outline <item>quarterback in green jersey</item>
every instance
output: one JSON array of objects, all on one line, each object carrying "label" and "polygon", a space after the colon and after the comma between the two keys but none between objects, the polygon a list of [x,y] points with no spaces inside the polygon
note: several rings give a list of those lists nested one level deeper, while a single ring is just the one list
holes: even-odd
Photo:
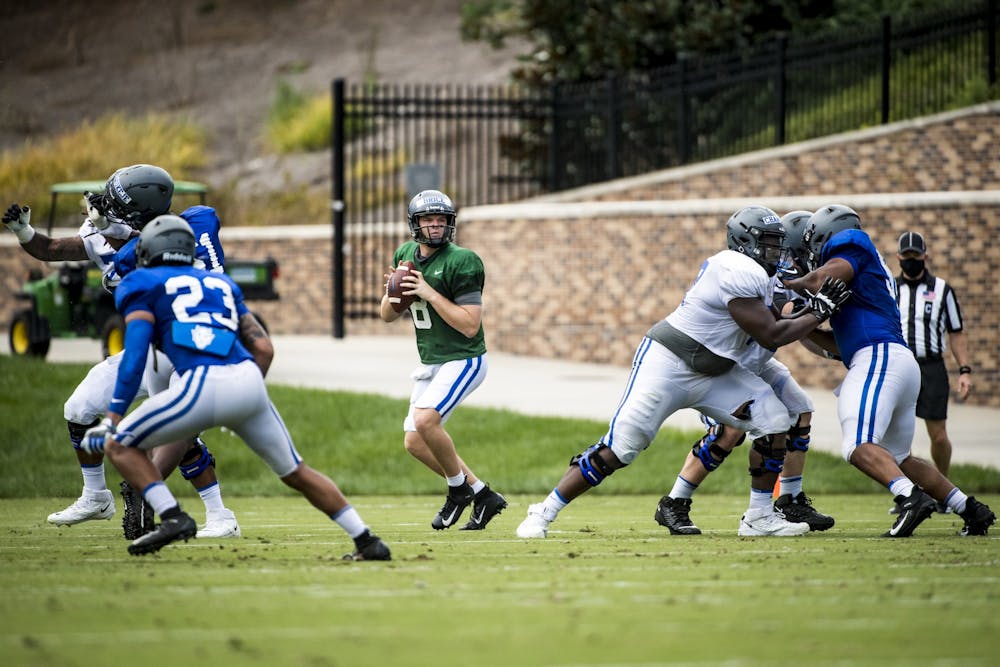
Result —
[{"label": "quarterback in green jersey", "polygon": [[414,267],[401,282],[404,296],[414,298],[408,308],[397,311],[387,294],[392,268],[385,276],[387,289],[380,306],[380,317],[390,323],[408,311],[412,319],[421,363],[411,375],[415,383],[411,394],[409,411],[404,421],[404,446],[411,455],[447,481],[448,493],[444,504],[430,525],[438,531],[456,524],[465,510],[472,503],[472,516],[461,530],[481,530],[508,505],[506,500],[475,475],[458,454],[454,442],[443,426],[454,409],[482,383],[486,376],[488,365],[482,321],[485,272],[482,261],[474,251],[455,245],[456,210],[450,198],[438,190],[426,190],[413,197],[408,206],[408,225],[413,240],[403,244],[393,254],[392,269],[403,262],[412,262]]}]

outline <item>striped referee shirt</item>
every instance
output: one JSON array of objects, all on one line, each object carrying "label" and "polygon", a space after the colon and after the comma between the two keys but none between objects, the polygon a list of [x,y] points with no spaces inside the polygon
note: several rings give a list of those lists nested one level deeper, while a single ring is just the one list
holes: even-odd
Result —
[{"label": "striped referee shirt", "polygon": [[927,270],[919,281],[909,281],[901,275],[896,279],[896,297],[900,312],[902,329],[908,345],[918,359],[936,360],[942,358],[946,347],[945,334],[962,331],[963,325],[959,303],[954,291],[943,279],[934,276]]}]

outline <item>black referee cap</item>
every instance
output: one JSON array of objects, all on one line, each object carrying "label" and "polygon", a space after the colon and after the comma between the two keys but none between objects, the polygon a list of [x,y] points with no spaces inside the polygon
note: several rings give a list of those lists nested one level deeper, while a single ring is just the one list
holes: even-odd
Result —
[{"label": "black referee cap", "polygon": [[921,254],[926,254],[926,244],[921,234],[914,232],[906,232],[899,237],[898,244],[898,253],[902,254],[909,251],[915,251]]}]

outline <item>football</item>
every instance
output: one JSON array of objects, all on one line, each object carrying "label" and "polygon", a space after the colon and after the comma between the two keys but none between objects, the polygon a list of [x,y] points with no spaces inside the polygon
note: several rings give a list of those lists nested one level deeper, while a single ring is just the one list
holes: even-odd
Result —
[{"label": "football", "polygon": [[416,298],[414,295],[403,295],[404,288],[402,281],[416,265],[411,261],[402,261],[390,276],[387,283],[387,293],[391,306],[395,312],[402,312],[408,308]]}]

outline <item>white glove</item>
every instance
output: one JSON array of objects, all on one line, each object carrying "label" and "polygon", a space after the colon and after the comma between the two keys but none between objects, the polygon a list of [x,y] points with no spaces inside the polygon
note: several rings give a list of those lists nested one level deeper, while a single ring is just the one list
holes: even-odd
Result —
[{"label": "white glove", "polygon": [[100,194],[95,194],[88,191],[84,193],[85,200],[87,204],[88,217],[98,230],[103,231],[109,227],[110,223],[103,211],[104,207],[103,203],[104,197]]},{"label": "white glove", "polygon": [[26,206],[23,207],[14,202],[3,215],[2,219],[3,223],[18,239],[21,244],[27,243],[35,236],[35,231],[30,224],[30,207]]},{"label": "white glove", "polygon": [[80,449],[89,454],[103,453],[105,449],[106,441],[109,436],[113,436],[116,432],[116,428],[109,418],[105,417],[98,425],[87,430],[80,445]]}]

